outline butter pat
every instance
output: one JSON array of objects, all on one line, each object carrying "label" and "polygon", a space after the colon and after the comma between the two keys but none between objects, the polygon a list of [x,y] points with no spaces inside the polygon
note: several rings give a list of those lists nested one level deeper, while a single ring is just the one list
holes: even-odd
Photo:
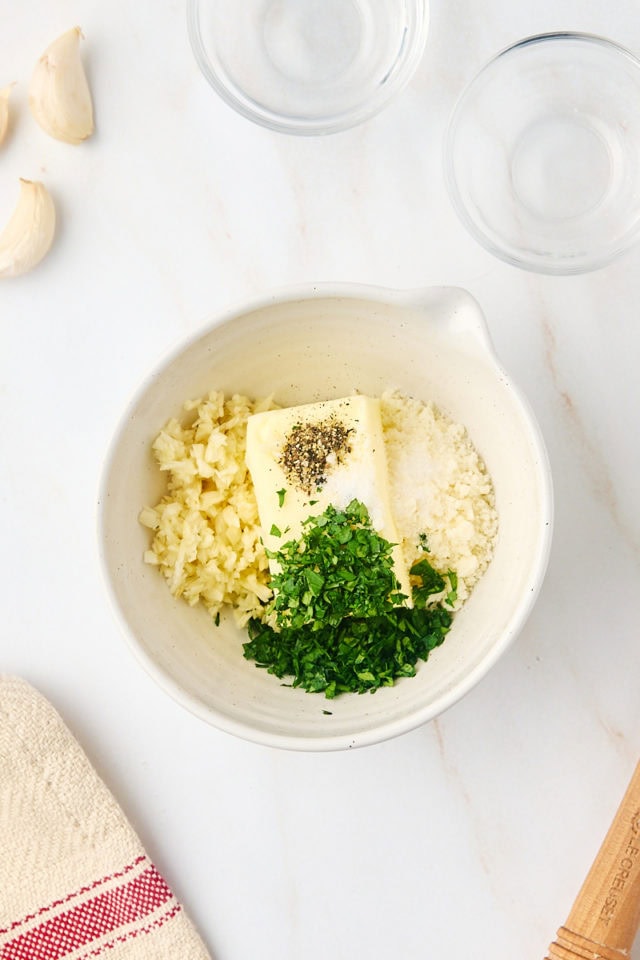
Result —
[{"label": "butter pat", "polygon": [[[250,416],[247,425],[246,460],[254,486],[265,547],[276,552],[286,541],[301,539],[303,523],[309,516],[323,513],[330,504],[341,511],[355,498],[367,507],[373,528],[381,536],[393,544],[400,544],[391,508],[385,448],[379,400],[362,396],[344,398],[263,412]],[[400,546],[395,546],[393,552],[394,568],[402,593],[411,596],[409,574]],[[271,572],[276,572],[274,561],[270,560]],[[281,537],[271,533],[274,528],[281,532]]]}]

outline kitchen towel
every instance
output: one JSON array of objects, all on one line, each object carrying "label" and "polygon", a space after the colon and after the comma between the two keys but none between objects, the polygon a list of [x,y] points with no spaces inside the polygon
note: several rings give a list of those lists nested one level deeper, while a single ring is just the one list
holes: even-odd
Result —
[{"label": "kitchen towel", "polygon": [[207,951],[179,902],[144,850],[130,824],[71,733],[48,701],[26,682],[16,677],[0,677],[0,960],[91,960],[102,955],[112,960],[208,960]]}]

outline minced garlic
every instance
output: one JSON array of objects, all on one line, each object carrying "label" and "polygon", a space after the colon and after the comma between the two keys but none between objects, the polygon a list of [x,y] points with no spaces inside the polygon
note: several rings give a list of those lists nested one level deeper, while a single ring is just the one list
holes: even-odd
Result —
[{"label": "minced garlic", "polygon": [[238,394],[225,400],[224,393],[212,392],[207,397],[185,404],[186,424],[172,418],[153,443],[153,454],[161,470],[168,474],[167,493],[157,505],[143,509],[138,519],[153,531],[153,540],[145,555],[146,562],[157,566],[166,578],[172,593],[193,605],[201,601],[215,618],[226,604],[232,606],[238,623],[243,626],[251,617],[261,616],[264,604],[270,597],[268,563],[262,543],[255,494],[245,462],[246,424],[250,414],[274,408],[270,399],[254,402]]}]

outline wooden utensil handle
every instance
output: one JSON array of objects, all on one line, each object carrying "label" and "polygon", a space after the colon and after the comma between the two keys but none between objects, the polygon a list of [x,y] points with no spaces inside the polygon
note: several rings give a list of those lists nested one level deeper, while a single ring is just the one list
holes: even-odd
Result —
[{"label": "wooden utensil handle", "polygon": [[557,939],[550,945],[547,960],[627,960],[640,922],[640,767],[639,763],[593,864],[579,892],[564,926],[558,930]]}]

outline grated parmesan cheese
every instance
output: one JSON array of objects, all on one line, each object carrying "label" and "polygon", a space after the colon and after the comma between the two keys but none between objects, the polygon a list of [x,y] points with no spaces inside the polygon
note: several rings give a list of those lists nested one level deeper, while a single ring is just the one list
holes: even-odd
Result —
[{"label": "grated parmesan cheese", "polygon": [[395,392],[388,392],[381,397],[381,410],[386,447],[391,501],[405,559],[409,567],[424,554],[419,535],[426,534],[429,562],[443,575],[452,569],[458,576],[456,610],[462,605],[486,569],[492,557],[498,528],[498,519],[492,481],[464,426],[449,419],[432,403],[423,403]]}]

